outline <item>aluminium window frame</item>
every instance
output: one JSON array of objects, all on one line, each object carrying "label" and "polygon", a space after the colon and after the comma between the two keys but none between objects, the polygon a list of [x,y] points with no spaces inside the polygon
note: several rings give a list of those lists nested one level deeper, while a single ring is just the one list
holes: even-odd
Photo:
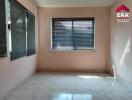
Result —
[{"label": "aluminium window frame", "polygon": [[[6,14],[6,34],[7,48],[7,56],[4,58],[11,58],[12,45],[11,38],[11,27],[10,23],[11,25],[10,21],[11,23],[10,9],[10,2],[14,2],[18,4],[20,6],[26,11],[25,15],[26,17],[26,13],[28,13],[32,15],[33,17],[34,15],[35,21],[34,20],[35,28],[35,54],[36,52],[37,43],[36,40],[37,42],[36,36],[37,32],[36,27],[37,20],[36,22],[36,16],[27,8],[18,1],[16,0],[5,0],[5,4],[6,6],[5,5],[6,12],[5,10]],[[27,36],[26,37],[26,51],[27,49]],[[27,52],[25,56],[26,57],[27,56],[28,58]],[[27,29],[27,25],[26,23],[26,27]],[[0,59],[4,59],[2,58],[0,58]],[[27,31],[26,34],[27,35]],[[27,17],[26,18],[27,20]]]},{"label": "aluminium window frame", "polygon": [[[1,57],[0,56],[0,60],[5,59],[11,58],[11,54],[10,53],[12,49],[10,48],[12,48],[11,43],[12,45],[11,40],[11,29],[9,29],[11,20],[10,17],[10,2],[13,0],[5,0],[5,13],[6,19],[5,17],[6,21],[6,38],[7,52],[5,56]],[[27,12],[31,14],[35,17],[35,36],[36,36],[36,32],[37,34],[36,30],[37,32],[36,27],[36,16],[24,6],[19,2],[16,0],[13,1],[15,2],[21,6],[22,8],[26,10],[26,12]],[[37,41],[36,37],[35,38],[35,52],[36,50],[37,44],[36,40]]]},{"label": "aluminium window frame", "polygon": [[6,40],[5,38],[6,44],[6,53],[2,55],[0,55],[0,60],[4,59],[8,57],[8,39],[6,38],[8,38],[7,34],[8,36],[7,31],[7,26],[8,28],[7,23],[7,0],[2,1],[4,2],[4,3],[3,7],[4,6],[3,10],[5,11],[3,11],[5,18],[4,20],[5,24],[5,33],[6,37],[5,35]]},{"label": "aluminium window frame", "polygon": [[[96,22],[95,17],[78,17],[68,18],[62,17],[64,18],[60,17],[55,17],[57,18],[51,18],[50,21],[50,51],[53,52],[68,52],[72,51],[70,52],[75,51],[84,51],[95,52],[96,50]],[[62,50],[53,49],[53,24],[54,20],[65,21],[73,21],[71,22],[76,21],[82,21],[93,20],[93,25],[94,31],[93,29],[94,33],[94,44],[92,45],[95,45],[91,48],[81,49],[70,49],[72,50],[68,49]]]}]

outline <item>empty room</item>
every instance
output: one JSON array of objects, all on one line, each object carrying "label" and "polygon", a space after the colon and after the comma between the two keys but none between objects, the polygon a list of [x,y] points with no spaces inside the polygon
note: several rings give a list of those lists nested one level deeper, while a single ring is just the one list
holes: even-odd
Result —
[{"label": "empty room", "polygon": [[0,100],[132,100],[132,30],[132,0],[0,0]]}]

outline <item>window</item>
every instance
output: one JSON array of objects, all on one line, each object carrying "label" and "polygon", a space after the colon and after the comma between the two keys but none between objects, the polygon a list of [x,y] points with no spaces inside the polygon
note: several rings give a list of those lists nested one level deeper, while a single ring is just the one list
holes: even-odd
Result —
[{"label": "window", "polygon": [[16,59],[22,57],[26,55],[26,23],[25,19],[26,21],[25,14],[25,10],[19,5],[15,2],[12,1],[11,4],[11,34],[12,46],[11,59]]},{"label": "window", "polygon": [[7,51],[6,38],[6,20],[5,7],[5,0],[0,0],[0,57],[5,57],[7,55]]},{"label": "window", "polygon": [[90,50],[94,49],[94,18],[53,18],[52,21],[52,50]]},{"label": "window", "polygon": [[35,16],[20,4],[16,1],[12,0],[9,1],[11,1],[10,4],[10,9],[11,13],[10,11],[11,19],[11,60],[17,59],[23,57],[27,55],[28,56],[35,54]]},{"label": "window", "polygon": [[27,19],[27,56],[29,56],[35,54],[35,16],[30,13],[26,13]]}]

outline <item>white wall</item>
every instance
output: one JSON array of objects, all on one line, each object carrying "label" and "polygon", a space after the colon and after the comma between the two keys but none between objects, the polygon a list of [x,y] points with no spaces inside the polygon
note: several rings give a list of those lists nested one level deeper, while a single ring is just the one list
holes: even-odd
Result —
[{"label": "white wall", "polygon": [[[111,11],[111,17],[112,15],[111,20],[111,54],[112,62],[112,66],[116,67],[115,68],[116,73],[118,76],[119,77],[125,80],[132,82],[132,0],[118,0],[117,2],[113,4]],[[120,23],[116,22],[116,13],[115,9],[122,4],[125,4],[128,8],[129,6],[130,12],[130,22],[126,23]]]}]

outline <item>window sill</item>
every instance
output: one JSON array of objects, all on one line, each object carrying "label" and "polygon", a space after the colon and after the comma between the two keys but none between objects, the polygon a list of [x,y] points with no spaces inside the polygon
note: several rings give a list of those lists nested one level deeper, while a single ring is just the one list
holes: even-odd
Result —
[{"label": "window sill", "polygon": [[49,51],[54,52],[96,52],[96,50],[94,49],[86,49],[74,50],[54,50],[52,49]]},{"label": "window sill", "polygon": [[7,55],[5,56],[0,56],[0,60],[7,59],[10,57]]}]

